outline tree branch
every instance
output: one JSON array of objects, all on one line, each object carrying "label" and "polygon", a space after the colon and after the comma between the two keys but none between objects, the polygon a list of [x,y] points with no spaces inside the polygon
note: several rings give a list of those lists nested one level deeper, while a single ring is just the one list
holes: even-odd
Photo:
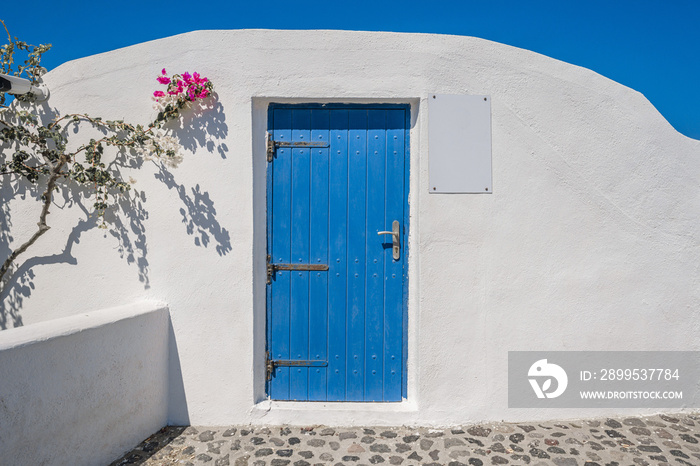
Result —
[{"label": "tree branch", "polygon": [[13,42],[12,41],[12,39],[8,29],[7,28],[3,20],[0,19],[0,24],[1,22],[8,36],[9,43]]},{"label": "tree branch", "polygon": [[61,171],[66,161],[62,159],[54,168],[47,184],[47,188],[43,195],[44,202],[39,221],[37,225],[38,229],[31,238],[11,253],[0,269],[0,284],[4,276],[18,256],[27,250],[31,246],[45,233],[50,229],[46,222],[46,218],[49,213],[49,209],[52,202],[52,193],[55,188],[56,182],[63,175]]}]

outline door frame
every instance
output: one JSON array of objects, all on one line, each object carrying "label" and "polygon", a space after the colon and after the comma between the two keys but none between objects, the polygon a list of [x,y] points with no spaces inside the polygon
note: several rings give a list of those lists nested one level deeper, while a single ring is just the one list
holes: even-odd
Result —
[{"label": "door frame", "polygon": [[[408,268],[410,257],[409,243],[410,221],[409,199],[410,195],[410,170],[411,162],[410,141],[412,104],[408,102],[404,103],[392,103],[370,102],[366,103],[318,102],[282,102],[268,101],[267,106],[266,122],[263,131],[270,131],[273,120],[273,111],[280,108],[293,109],[400,109],[405,110],[404,131],[404,171],[403,176],[404,190],[401,244],[404,259],[402,269],[402,361],[401,392],[403,400],[407,400],[408,392],[408,345],[409,331],[408,310],[409,272]],[[265,245],[264,258],[265,262],[271,246],[270,242],[272,199],[270,195],[272,187],[272,164],[265,162],[265,169]],[[271,300],[271,287],[266,285],[264,319],[265,324],[264,351],[268,352],[270,337],[269,314],[270,310],[268,305]],[[264,390],[265,399],[270,400],[269,388],[269,382],[265,379]],[[374,403],[382,404],[386,402],[355,402],[351,401],[341,403],[359,403],[363,404]],[[289,401],[275,400],[287,403],[295,403],[295,401]],[[267,368],[263,366],[262,371],[266,374]]]}]

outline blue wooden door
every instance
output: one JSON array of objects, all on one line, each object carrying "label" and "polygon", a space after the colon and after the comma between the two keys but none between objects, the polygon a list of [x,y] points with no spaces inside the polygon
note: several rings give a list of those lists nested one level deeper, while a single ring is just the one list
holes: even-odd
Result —
[{"label": "blue wooden door", "polygon": [[405,394],[406,378],[406,305],[408,137],[409,107],[404,105],[273,105],[268,113],[268,203],[267,386],[269,398],[278,400],[341,401],[400,401]]}]

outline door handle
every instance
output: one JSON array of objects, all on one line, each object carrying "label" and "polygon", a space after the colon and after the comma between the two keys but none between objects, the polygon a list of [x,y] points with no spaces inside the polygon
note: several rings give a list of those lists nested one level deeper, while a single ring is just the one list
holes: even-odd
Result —
[{"label": "door handle", "polygon": [[383,235],[388,234],[392,235],[393,241],[393,260],[400,260],[400,225],[398,220],[394,220],[392,223],[392,231],[381,231],[376,234]]}]

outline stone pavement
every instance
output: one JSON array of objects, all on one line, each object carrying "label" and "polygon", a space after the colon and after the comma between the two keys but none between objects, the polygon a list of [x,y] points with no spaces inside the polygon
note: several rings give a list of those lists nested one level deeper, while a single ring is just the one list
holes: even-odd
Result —
[{"label": "stone pavement", "polygon": [[340,465],[447,465],[451,466],[518,465],[595,466],[700,465],[700,414],[669,414],[646,417],[632,417],[523,423],[497,423],[447,428],[376,427],[350,428],[316,426],[300,427],[283,426],[191,427],[165,427],[109,466],[128,465],[291,466]]}]

